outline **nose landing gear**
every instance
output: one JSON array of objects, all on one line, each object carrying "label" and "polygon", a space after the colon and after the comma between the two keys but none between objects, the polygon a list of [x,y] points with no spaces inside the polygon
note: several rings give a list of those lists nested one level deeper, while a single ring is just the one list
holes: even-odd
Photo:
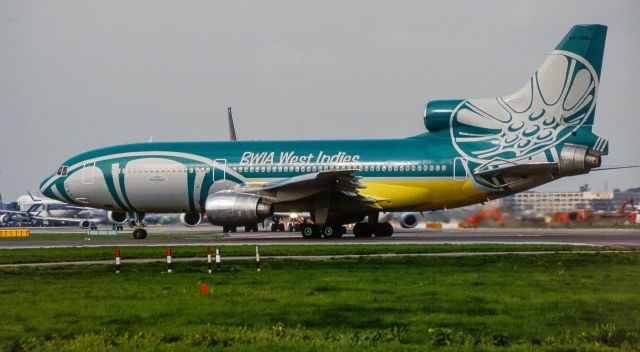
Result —
[{"label": "nose landing gear", "polygon": [[144,218],[145,214],[143,213],[134,213],[136,214],[132,214],[131,219],[129,223],[132,228],[133,226],[133,238],[137,240],[145,239],[147,236],[147,231],[143,228],[145,224],[144,223]]},{"label": "nose landing gear", "polygon": [[143,228],[135,228],[133,231],[133,238],[137,240],[145,239],[147,236],[147,231]]}]

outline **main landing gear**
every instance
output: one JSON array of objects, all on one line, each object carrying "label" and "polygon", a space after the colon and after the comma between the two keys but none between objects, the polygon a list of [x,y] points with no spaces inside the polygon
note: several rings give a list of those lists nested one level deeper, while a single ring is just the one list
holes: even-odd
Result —
[{"label": "main landing gear", "polygon": [[[354,225],[353,230],[354,236],[358,238],[367,238],[375,235],[377,237],[389,237],[393,235],[394,230],[391,224],[387,222],[378,223],[378,213],[373,213],[368,216],[368,222],[359,222]],[[322,226],[319,225],[306,223],[301,226],[301,233],[304,239],[311,239],[323,237],[329,239],[342,237],[346,232],[346,227],[344,226],[333,224],[329,224]]]},{"label": "main landing gear", "polygon": [[379,223],[373,226],[369,223],[357,223],[353,228],[353,232],[355,237],[362,238],[371,237],[373,234],[377,237],[391,237],[394,230],[391,224],[385,222],[383,223]]},{"label": "main landing gear", "polygon": [[312,224],[304,224],[301,229],[301,233],[304,238],[308,239],[324,237],[327,238],[339,238],[343,236],[346,232],[346,227],[338,225],[327,225],[323,226]]}]

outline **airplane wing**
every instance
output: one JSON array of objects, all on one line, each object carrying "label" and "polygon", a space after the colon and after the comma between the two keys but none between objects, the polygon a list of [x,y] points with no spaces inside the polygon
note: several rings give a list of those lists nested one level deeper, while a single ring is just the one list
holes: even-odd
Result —
[{"label": "airplane wing", "polygon": [[88,221],[93,223],[95,222],[99,222],[102,220],[99,218],[77,218],[55,217],[50,217],[46,216],[32,215],[31,217],[32,219],[52,221],[62,221],[74,223],[80,223],[84,221]]},{"label": "airplane wing", "polygon": [[29,216],[29,214],[28,212],[20,211],[2,210],[0,210],[0,214],[16,214],[25,216]]},{"label": "airplane wing", "polygon": [[102,219],[98,218],[71,218],[61,217],[41,216],[40,213],[41,212],[35,213],[20,211],[0,210],[0,214],[14,214],[19,215],[30,218],[30,219],[41,220],[61,221],[79,223],[87,220],[91,222],[98,222]]},{"label": "airplane wing", "polygon": [[366,187],[358,181],[362,178],[361,177],[353,175],[360,170],[354,169],[348,170],[339,170],[323,171],[296,176],[287,179],[253,187],[243,187],[237,190],[242,192],[259,194],[267,197],[274,202],[279,202],[292,201],[319,195],[324,193],[328,195],[339,195],[362,202],[364,204],[373,204],[377,200],[359,194],[358,190]]}]

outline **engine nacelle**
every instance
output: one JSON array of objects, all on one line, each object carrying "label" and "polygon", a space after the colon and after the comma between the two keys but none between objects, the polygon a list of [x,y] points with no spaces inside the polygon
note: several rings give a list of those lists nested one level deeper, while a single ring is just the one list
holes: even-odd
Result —
[{"label": "engine nacelle", "polygon": [[588,173],[593,168],[599,167],[601,164],[601,157],[599,152],[581,145],[564,144],[560,152],[560,156],[558,164],[560,176],[568,176]]},{"label": "engine nacelle", "polygon": [[432,101],[427,104],[424,111],[424,124],[428,131],[433,132],[449,129],[451,122],[451,114],[463,100],[435,100],[437,101]]},{"label": "engine nacelle", "polygon": [[80,221],[79,226],[83,229],[87,229],[91,227],[91,222],[87,219]]},{"label": "engine nacelle", "polygon": [[207,216],[210,223],[222,226],[230,225],[255,224],[262,221],[268,216],[274,214],[270,204],[265,203],[263,198],[257,195],[233,192],[218,192],[208,196],[205,206]]},{"label": "engine nacelle", "polygon": [[402,228],[412,228],[416,227],[419,221],[419,217],[418,213],[402,213],[398,220],[398,221]]},{"label": "engine nacelle", "polygon": [[180,221],[184,226],[191,227],[195,227],[199,225],[201,223],[202,219],[202,215],[198,213],[189,212],[187,213],[182,213],[180,216]]},{"label": "engine nacelle", "polygon": [[127,214],[124,212],[118,212],[108,211],[107,213],[107,217],[110,223],[117,224],[123,224],[127,219]]}]

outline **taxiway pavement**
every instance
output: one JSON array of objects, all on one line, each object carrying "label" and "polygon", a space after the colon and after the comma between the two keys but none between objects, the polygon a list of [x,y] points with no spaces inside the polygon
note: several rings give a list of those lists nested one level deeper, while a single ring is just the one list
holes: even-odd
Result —
[{"label": "taxiway pavement", "polygon": [[[399,230],[391,237],[354,238],[350,233],[339,239],[303,239],[299,233],[281,232],[232,233],[222,236],[212,227],[207,226],[202,228],[188,229],[183,227],[149,228],[149,233],[178,233],[185,234],[184,238],[170,238],[164,239],[159,236],[142,240],[105,239],[81,240],[56,240],[58,239],[0,241],[0,249],[15,248],[54,248],[77,247],[134,246],[192,246],[212,244],[219,245],[341,245],[364,244],[556,244],[598,246],[640,247],[640,229],[551,229],[547,228],[537,229],[516,229],[494,228],[429,231],[421,230]],[[32,232],[58,232],[58,230],[39,229]]]}]

